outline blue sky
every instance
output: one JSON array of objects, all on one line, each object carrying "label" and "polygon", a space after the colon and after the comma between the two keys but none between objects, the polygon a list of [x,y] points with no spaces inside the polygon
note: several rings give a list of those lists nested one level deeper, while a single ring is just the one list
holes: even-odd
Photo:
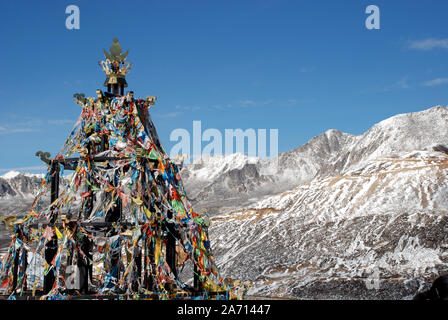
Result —
[{"label": "blue sky", "polygon": [[[80,112],[72,97],[77,91],[93,97],[97,88],[102,88],[105,77],[97,62],[103,58],[102,48],[108,49],[114,37],[118,37],[124,49],[130,49],[128,60],[133,63],[133,69],[127,78],[130,87],[139,98],[149,94],[158,96],[157,104],[151,111],[163,144],[168,151],[174,143],[169,141],[170,132],[178,127],[192,131],[193,120],[201,120],[203,129],[216,128],[224,132],[225,128],[279,129],[279,151],[287,151],[305,143],[311,138],[331,128],[360,135],[374,124],[398,113],[420,111],[432,106],[448,104],[448,1],[363,1],[359,0],[273,1],[226,0],[188,1],[2,1],[0,9],[0,32],[2,43],[0,54],[0,174],[14,168],[35,172],[32,168],[43,165],[34,155],[37,150],[49,151],[54,155],[63,144]],[[367,30],[365,26],[366,8],[371,3],[380,8],[381,30]],[[73,4],[80,8],[80,30],[69,30],[65,27],[66,7]]]}]

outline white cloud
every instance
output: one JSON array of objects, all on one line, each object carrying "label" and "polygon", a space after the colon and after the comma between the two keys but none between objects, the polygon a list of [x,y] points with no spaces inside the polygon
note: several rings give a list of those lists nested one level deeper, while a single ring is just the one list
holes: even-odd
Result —
[{"label": "white cloud", "polygon": [[179,110],[196,111],[201,109],[201,107],[197,106],[188,106],[176,105],[175,109],[178,110]]},{"label": "white cloud", "polygon": [[403,76],[402,78],[394,83],[384,87],[376,89],[380,92],[388,92],[392,90],[401,89],[406,89],[410,88],[410,86],[408,82],[408,76]]},{"label": "white cloud", "polygon": [[21,133],[34,132],[39,131],[43,124],[42,120],[34,118],[22,119],[16,114],[12,114],[14,115],[10,115],[11,119],[3,121],[5,122],[0,125],[0,135],[8,134]]},{"label": "white cloud", "polygon": [[286,100],[286,104],[290,105],[294,105],[303,104],[312,103],[316,101],[316,100],[312,98],[304,99],[300,99],[293,98]]},{"label": "white cloud", "polygon": [[[7,123],[6,122],[0,125],[0,135],[9,134],[20,133],[35,132],[40,131],[45,128],[49,127],[45,125],[57,125],[74,124],[75,120],[66,119],[62,119],[44,120],[36,118],[31,119],[19,120],[20,121],[14,120]],[[12,118],[16,118],[15,116]]]},{"label": "white cloud", "polygon": [[183,112],[169,112],[171,113],[159,114],[155,115],[160,118],[173,118],[179,116],[183,114]]},{"label": "white cloud", "polygon": [[24,128],[14,127],[9,129],[7,128],[1,127],[0,130],[0,134],[5,134],[22,133],[33,132],[38,131],[37,129],[29,128]]},{"label": "white cloud", "polygon": [[44,170],[48,168],[45,166],[28,166],[30,167],[26,167],[10,168],[0,168],[0,172],[17,171],[37,170]]},{"label": "white cloud", "polygon": [[428,39],[412,41],[409,42],[409,46],[411,49],[422,50],[428,51],[437,48],[441,48],[448,49],[448,39],[442,39],[428,38]]},{"label": "white cloud", "polygon": [[267,100],[266,100],[262,102],[261,103],[261,104],[266,105],[270,104],[274,102],[274,99],[269,99]]},{"label": "white cloud", "polygon": [[256,104],[256,102],[252,100],[248,99],[244,100],[242,100],[238,101],[239,104],[244,107],[253,106],[257,105]]},{"label": "white cloud", "polygon": [[[238,105],[243,107],[258,106],[267,105],[271,104],[276,100],[272,99],[271,99],[256,101],[249,99],[245,99],[247,100],[239,100],[237,103]],[[228,105],[228,107],[231,107],[231,105]]]},{"label": "white cloud", "polygon": [[443,84],[448,83],[448,78],[437,78],[432,80],[424,82],[423,85],[424,86],[430,87],[439,85]]},{"label": "white cloud", "polygon": [[397,86],[401,88],[405,88],[403,89],[409,88],[409,86],[407,82],[407,78],[408,78],[407,76],[402,78],[397,82]]},{"label": "white cloud", "polygon": [[58,119],[54,120],[47,120],[48,124],[57,125],[74,124],[75,122],[75,120],[71,119],[73,120],[67,119]]}]

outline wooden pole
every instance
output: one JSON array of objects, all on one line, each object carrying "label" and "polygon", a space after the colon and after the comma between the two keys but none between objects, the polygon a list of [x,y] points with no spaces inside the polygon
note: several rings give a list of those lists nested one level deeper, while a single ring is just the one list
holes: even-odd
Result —
[{"label": "wooden pole", "polygon": [[19,259],[21,251],[21,249],[20,249],[16,251],[16,255],[14,259],[13,270],[13,275],[12,292],[14,293],[16,289],[17,285],[18,272],[19,264]]},{"label": "wooden pole", "polygon": [[[52,204],[58,197],[59,189],[59,163],[56,161],[52,161],[50,174],[51,176],[51,198],[50,200]],[[53,235],[52,239],[48,241],[45,245],[45,252],[44,254],[47,264],[51,265],[52,262],[57,252],[57,248],[58,244],[56,235]],[[44,276],[44,295],[51,291],[55,281],[54,268]],[[50,221],[50,225],[53,227],[57,219],[57,215],[52,206],[51,210],[52,210]]]},{"label": "wooden pole", "polygon": [[136,268],[136,275],[134,279],[133,277],[132,288],[134,292],[138,292],[138,286],[141,279],[142,269],[142,252],[141,247],[137,244],[135,248],[134,249],[134,260]]},{"label": "wooden pole", "polygon": [[193,256],[194,266],[194,281],[193,286],[194,284],[194,289],[196,292],[200,292],[201,291],[201,287],[199,279],[199,270],[197,266],[197,256],[195,252],[194,252]]},{"label": "wooden pole", "polygon": [[144,273],[144,280],[145,288],[151,291],[153,291],[153,284],[154,286],[153,277],[150,271],[153,271],[154,252],[153,247],[153,243],[152,239],[148,237],[145,241],[145,255],[148,257],[149,261],[145,260],[144,267],[145,268]]},{"label": "wooden pole", "polygon": [[[53,203],[57,198],[58,200],[59,188],[59,163],[56,161],[52,161],[50,174],[51,176],[51,203]],[[51,216],[50,223],[53,224],[55,223],[57,219],[57,215],[54,211],[54,205],[51,209],[52,211]]]},{"label": "wooden pole", "polygon": [[[56,235],[53,235],[53,238],[45,244],[45,250],[44,257],[47,264],[51,265],[52,262],[57,252],[57,240]],[[45,294],[49,293],[53,287],[55,280],[55,276],[54,269],[51,269],[44,277],[44,286],[43,290]]]},{"label": "wooden pole", "polygon": [[[166,256],[166,261],[174,275],[176,279],[177,278],[177,274],[176,255],[176,241],[174,223],[170,222],[168,222],[166,226],[167,234]],[[168,219],[172,219],[173,217],[173,211],[169,210],[167,214]]]},{"label": "wooden pole", "polygon": [[80,281],[80,292],[87,294],[89,291],[89,272],[91,272],[91,265],[88,259],[92,259],[91,251],[91,247],[90,240],[85,236],[82,240],[80,248],[85,255],[85,257],[81,254],[78,255],[78,259],[77,264],[79,269]]},{"label": "wooden pole", "polygon": [[100,152],[102,152],[106,150],[106,135],[102,135],[101,137]]}]

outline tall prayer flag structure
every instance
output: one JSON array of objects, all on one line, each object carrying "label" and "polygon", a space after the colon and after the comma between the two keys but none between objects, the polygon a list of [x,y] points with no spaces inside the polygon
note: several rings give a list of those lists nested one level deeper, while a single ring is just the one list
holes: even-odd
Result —
[{"label": "tall prayer flag structure", "polygon": [[[79,118],[64,145],[53,159],[48,153],[36,153],[48,166],[48,171],[29,211],[22,219],[7,220],[13,232],[12,240],[1,264],[0,286],[12,299],[24,296],[45,299],[95,298],[100,299],[118,298],[133,299],[141,298],[160,299],[196,298],[229,298],[230,289],[225,284],[216,267],[210,246],[207,218],[195,213],[184,190],[178,167],[167,155],[161,143],[148,110],[155,102],[156,98],[136,99],[132,90],[124,96],[124,90],[128,85],[125,78],[132,66],[126,59],[129,52],[123,53],[118,39],[114,39],[109,51],[103,50],[107,59],[99,63],[106,73],[105,92],[97,89],[95,98],[86,98],[84,94],[75,94],[76,103],[82,108]],[[189,262],[192,281],[182,281],[179,274]],[[63,175],[64,170],[74,170],[69,178]]]}]

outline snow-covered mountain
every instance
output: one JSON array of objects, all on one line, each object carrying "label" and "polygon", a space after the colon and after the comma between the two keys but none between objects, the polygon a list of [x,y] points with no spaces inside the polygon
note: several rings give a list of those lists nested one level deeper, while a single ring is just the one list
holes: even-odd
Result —
[{"label": "snow-covered mountain", "polygon": [[[291,151],[280,153],[276,159],[260,159],[239,154],[208,156],[185,166],[182,171],[183,180],[189,196],[197,207],[207,209],[212,215],[236,207],[242,207],[263,196],[278,193],[292,188],[302,183],[306,183],[318,176],[334,170],[334,164],[359,137],[332,129],[312,139],[304,145]],[[266,168],[277,167],[277,173],[273,175],[264,173]]]},{"label": "snow-covered mountain", "polygon": [[[329,139],[334,130],[313,139],[304,146],[281,155],[293,163],[309,161],[306,155],[321,150],[326,155],[311,163],[307,182],[275,195],[269,195],[246,206],[214,217],[210,231],[215,256],[223,273],[230,277],[255,282],[251,294],[303,298],[403,299],[411,297],[437,276],[448,271],[448,149],[445,145],[448,141],[448,108],[436,107],[421,112],[399,115],[378,123],[363,135]],[[307,175],[307,171],[298,180]]]},{"label": "snow-covered mountain", "polygon": [[[0,177],[0,216],[23,216],[29,209],[33,201],[34,197],[40,186],[43,178],[43,174],[37,174],[23,173],[16,171],[9,171]],[[0,252],[9,243],[10,239],[3,224],[0,224]]]},{"label": "snow-covered mountain", "polygon": [[34,194],[40,186],[41,183],[44,176],[43,174],[39,174],[23,173],[16,171],[10,171],[0,177],[0,199],[4,199],[14,197],[28,198],[32,198]]},{"label": "snow-covered mountain", "polygon": [[[285,191],[304,183],[330,176],[338,175],[369,160],[387,156],[393,156],[402,151],[425,150],[431,150],[434,145],[448,143],[448,112],[446,107],[437,106],[424,111],[397,115],[375,125],[365,133],[358,136],[345,133],[332,129],[312,139],[304,145],[287,152],[280,153],[277,159],[264,159],[250,158],[240,154],[207,157],[186,166],[182,171],[185,186],[196,207],[205,208],[212,214],[239,207],[244,207],[255,200],[261,197]],[[275,165],[278,164],[278,171],[276,175],[263,175],[263,168]]]},{"label": "snow-covered mountain", "polygon": [[398,155],[394,158],[386,158],[367,161],[356,169],[337,176],[314,180],[283,193],[267,197],[251,207],[230,212],[213,218],[210,232],[215,256],[223,273],[230,277],[253,281],[255,285],[252,294],[263,295],[288,296],[299,298],[384,298],[389,299],[411,297],[425,281],[448,269],[448,164],[448,155],[438,152],[412,152]]}]

